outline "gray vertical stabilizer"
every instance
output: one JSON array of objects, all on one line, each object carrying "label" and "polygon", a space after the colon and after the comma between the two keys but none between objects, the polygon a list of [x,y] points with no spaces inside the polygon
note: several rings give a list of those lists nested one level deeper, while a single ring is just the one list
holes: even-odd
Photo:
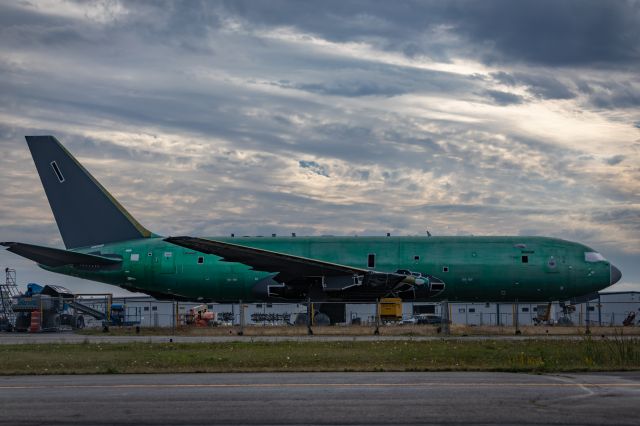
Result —
[{"label": "gray vertical stabilizer", "polygon": [[74,248],[141,238],[150,237],[151,233],[136,221],[109,193],[61,144],[54,136],[25,136],[28,145],[66,248]]}]

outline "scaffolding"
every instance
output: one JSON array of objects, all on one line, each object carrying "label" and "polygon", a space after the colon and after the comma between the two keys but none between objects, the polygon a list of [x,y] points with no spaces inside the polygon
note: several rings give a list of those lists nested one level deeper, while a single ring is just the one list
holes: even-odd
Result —
[{"label": "scaffolding", "polygon": [[14,298],[18,295],[18,289],[16,279],[16,270],[6,267],[5,272],[6,277],[4,285],[0,283],[0,329],[5,330],[3,329],[11,330],[15,323],[16,315],[13,309]]}]

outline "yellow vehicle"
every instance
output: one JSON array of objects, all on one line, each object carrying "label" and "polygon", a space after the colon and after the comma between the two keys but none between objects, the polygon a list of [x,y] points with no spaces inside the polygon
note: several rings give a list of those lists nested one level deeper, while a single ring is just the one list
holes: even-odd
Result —
[{"label": "yellow vehicle", "polygon": [[381,321],[390,322],[390,321],[397,322],[402,320],[402,298],[383,298],[379,300],[378,309],[379,315]]}]

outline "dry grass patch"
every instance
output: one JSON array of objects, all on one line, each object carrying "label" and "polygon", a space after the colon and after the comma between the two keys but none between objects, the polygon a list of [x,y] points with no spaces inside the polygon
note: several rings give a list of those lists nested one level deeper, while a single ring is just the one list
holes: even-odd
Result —
[{"label": "dry grass patch", "polygon": [[181,343],[108,343],[0,345],[0,374],[75,374],[108,373],[251,372],[268,371],[441,371],[445,370],[468,371],[555,372],[624,370],[640,370],[640,339],[623,339],[619,336],[603,340],[582,339],[570,340],[531,339],[514,341],[496,340],[470,341],[452,339],[428,341],[405,340],[401,341],[380,340],[376,341],[300,342],[293,341],[277,342]]}]

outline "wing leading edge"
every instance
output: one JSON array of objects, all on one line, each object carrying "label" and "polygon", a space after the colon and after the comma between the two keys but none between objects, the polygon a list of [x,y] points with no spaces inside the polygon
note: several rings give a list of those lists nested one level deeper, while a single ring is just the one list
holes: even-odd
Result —
[{"label": "wing leading edge", "polygon": [[190,249],[218,256],[228,262],[237,262],[250,266],[255,270],[278,273],[272,278],[277,282],[290,284],[297,283],[301,284],[308,283],[310,278],[322,277],[322,283],[324,291],[341,291],[354,286],[392,287],[401,282],[407,280],[407,276],[402,274],[381,272],[344,265],[278,252],[219,241],[185,236],[178,237],[167,237],[165,241]]}]

